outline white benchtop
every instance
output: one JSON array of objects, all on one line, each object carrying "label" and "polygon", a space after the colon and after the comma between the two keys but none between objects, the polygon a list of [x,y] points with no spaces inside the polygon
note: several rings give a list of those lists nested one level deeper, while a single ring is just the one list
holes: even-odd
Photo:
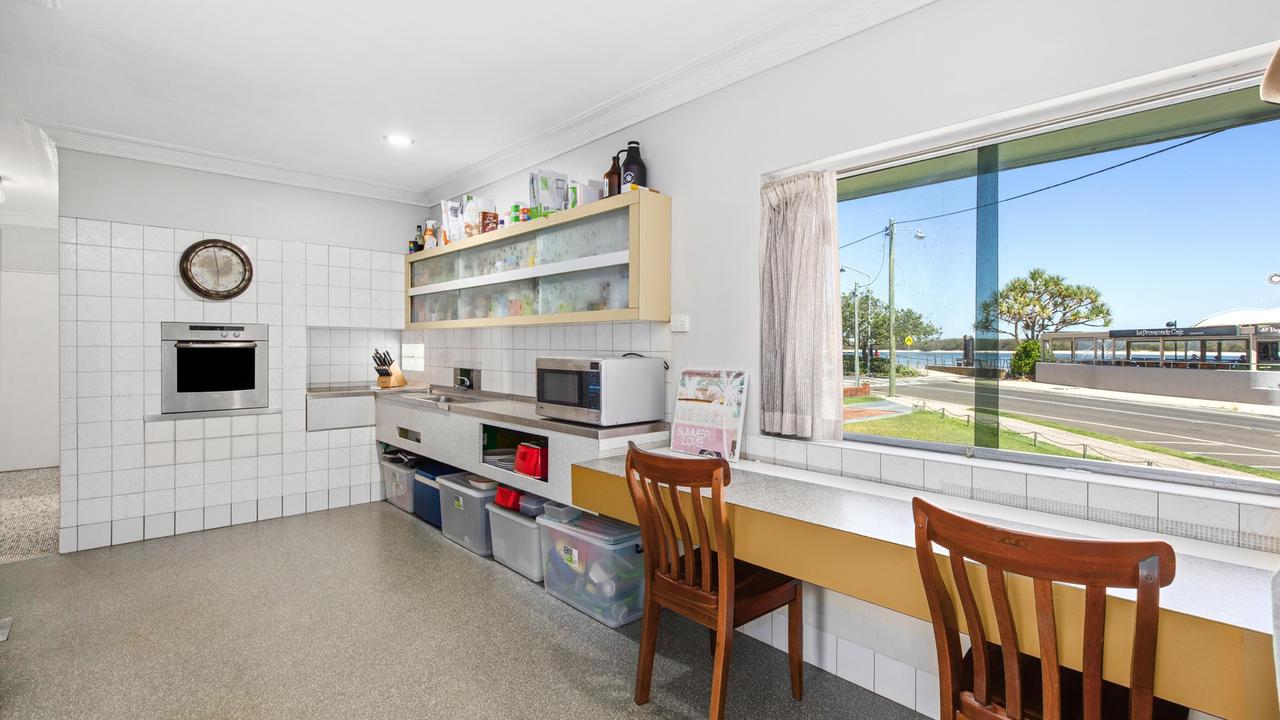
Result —
[{"label": "white benchtop", "polygon": [[[1171,544],[1177,556],[1177,574],[1172,584],[1161,591],[1161,608],[1272,635],[1271,577],[1280,569],[1280,555],[1173,536],[895,486],[757,462],[743,461],[732,463],[731,485],[725,489],[725,500],[731,504],[908,547],[914,547],[914,527],[910,502],[917,495],[950,510],[1015,529],[1067,536],[1112,539],[1161,539]],[[582,462],[579,466],[624,477],[624,457],[617,456]],[[1134,599],[1134,590],[1112,589],[1108,594]]]}]

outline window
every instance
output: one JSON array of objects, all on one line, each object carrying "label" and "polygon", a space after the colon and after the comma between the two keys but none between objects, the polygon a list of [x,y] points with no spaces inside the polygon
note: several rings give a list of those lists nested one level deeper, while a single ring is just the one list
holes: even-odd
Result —
[{"label": "window", "polygon": [[1280,247],[1271,230],[1280,190],[1280,107],[1264,105],[1249,88],[843,177],[838,183],[843,305],[846,437],[943,449],[968,448],[987,457],[1014,451],[1023,460],[1053,464],[1103,463],[1112,471],[1130,467],[1198,471],[1255,481],[1280,480],[1280,283]]}]

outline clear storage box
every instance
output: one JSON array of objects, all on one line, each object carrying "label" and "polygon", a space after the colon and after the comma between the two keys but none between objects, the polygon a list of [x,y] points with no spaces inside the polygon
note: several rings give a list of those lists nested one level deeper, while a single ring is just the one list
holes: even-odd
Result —
[{"label": "clear storage box", "polygon": [[540,543],[541,539],[539,527],[535,520],[490,502],[487,506],[490,522],[493,558],[497,561],[523,575],[532,581],[541,583],[543,579],[543,563]]},{"label": "clear storage box", "polygon": [[544,512],[544,506],[548,502],[546,498],[529,494],[525,494],[521,496],[519,506],[520,513],[531,518],[536,517]]},{"label": "clear storage box", "polygon": [[616,520],[585,514],[567,521],[554,520],[544,513],[535,520],[541,528],[544,584],[549,593],[608,626],[616,628],[640,618],[643,611],[644,571],[639,528]]},{"label": "clear storage box", "polygon": [[407,512],[413,513],[414,487],[414,481],[415,469],[409,465],[380,460],[382,481],[385,495],[387,500],[397,507]]},{"label": "clear storage box", "polygon": [[436,477],[439,486],[442,534],[448,538],[479,555],[489,556],[492,552],[489,517],[485,507],[496,496],[496,490],[482,490],[472,487],[469,481],[470,472]]}]

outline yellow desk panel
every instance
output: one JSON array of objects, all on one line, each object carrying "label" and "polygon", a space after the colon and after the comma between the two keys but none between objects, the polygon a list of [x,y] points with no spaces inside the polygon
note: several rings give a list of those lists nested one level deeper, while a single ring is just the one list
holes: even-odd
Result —
[{"label": "yellow desk panel", "polygon": [[[913,548],[732,504],[728,508],[738,558],[928,622],[929,614]],[[1172,611],[1161,610],[1155,691],[1160,697],[1231,720],[1280,720],[1270,635]],[[633,523],[637,520],[623,477],[574,465],[573,472],[573,504],[597,513]],[[1103,675],[1109,680],[1127,685],[1135,603],[1122,598],[1108,597]],[[1083,636],[1084,589],[1062,585],[1054,587],[1062,664],[1081,668],[1080,640]],[[1024,652],[1038,654],[1038,646],[1031,583],[1027,578],[1012,577],[1009,597],[1018,614],[1017,625]],[[995,627],[989,601],[983,612],[991,627]],[[979,588],[985,580],[974,574],[973,585]]]}]

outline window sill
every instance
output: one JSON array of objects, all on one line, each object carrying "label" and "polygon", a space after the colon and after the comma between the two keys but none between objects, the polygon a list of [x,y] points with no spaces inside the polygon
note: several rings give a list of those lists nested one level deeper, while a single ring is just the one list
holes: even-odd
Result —
[{"label": "window sill", "polygon": [[763,436],[746,436],[743,448],[744,459],[804,470],[833,478],[850,478],[1079,519],[1273,553],[1280,553],[1280,495],[1222,486],[1214,476],[1198,477],[1191,473],[1142,469],[1151,476],[1136,477],[1078,463],[1066,467],[1030,462],[1006,452],[1000,458],[968,457],[961,452],[860,441],[809,442]]}]

